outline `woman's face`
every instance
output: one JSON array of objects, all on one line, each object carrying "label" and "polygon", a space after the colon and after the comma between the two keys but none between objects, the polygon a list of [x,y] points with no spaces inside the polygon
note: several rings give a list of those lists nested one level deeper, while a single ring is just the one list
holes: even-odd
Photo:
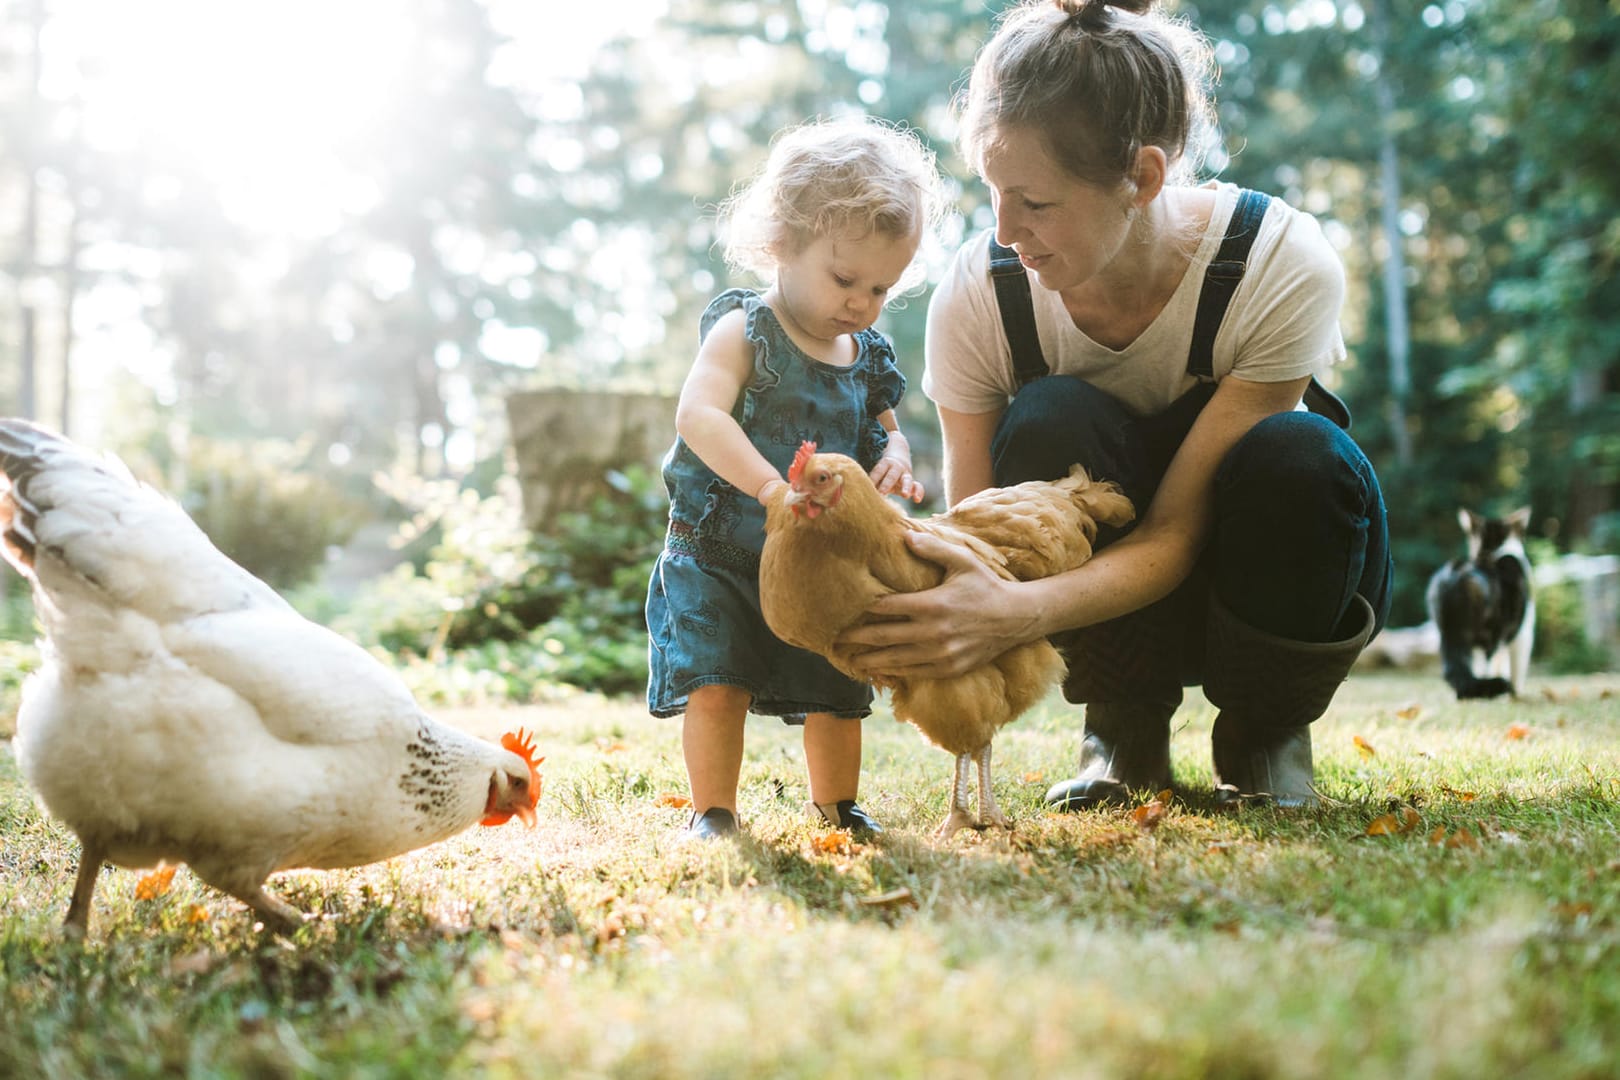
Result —
[{"label": "woman's face", "polygon": [[1132,203],[1127,188],[1105,189],[1080,181],[1061,168],[1050,156],[1043,138],[1026,128],[1005,131],[985,158],[982,171],[997,215],[996,240],[1017,251],[1025,267],[1045,289],[1061,291],[1083,285],[1110,266],[1120,249],[1131,224]]}]

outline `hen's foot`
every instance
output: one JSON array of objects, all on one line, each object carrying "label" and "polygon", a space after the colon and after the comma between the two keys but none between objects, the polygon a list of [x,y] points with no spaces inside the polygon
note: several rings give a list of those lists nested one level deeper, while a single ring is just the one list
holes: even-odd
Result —
[{"label": "hen's foot", "polygon": [[948,839],[964,828],[972,828],[976,829],[980,827],[978,822],[965,808],[953,807],[949,815],[934,831],[934,836],[938,839]]}]

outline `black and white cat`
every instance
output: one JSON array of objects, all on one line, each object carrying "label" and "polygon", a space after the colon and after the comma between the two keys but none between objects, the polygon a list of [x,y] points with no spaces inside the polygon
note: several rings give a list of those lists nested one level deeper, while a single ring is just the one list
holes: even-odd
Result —
[{"label": "black and white cat", "polygon": [[[1443,677],[1461,699],[1522,695],[1533,643],[1535,610],[1530,571],[1523,541],[1530,517],[1527,506],[1503,518],[1488,518],[1461,508],[1457,517],[1468,539],[1468,558],[1451,560],[1431,577],[1426,595],[1429,614],[1439,631]],[[1483,656],[1484,675],[1477,674],[1476,660]]]}]

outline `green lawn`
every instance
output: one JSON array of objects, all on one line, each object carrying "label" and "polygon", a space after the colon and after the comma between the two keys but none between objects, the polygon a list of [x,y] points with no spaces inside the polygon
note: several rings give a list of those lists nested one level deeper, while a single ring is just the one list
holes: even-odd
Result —
[{"label": "green lawn", "polygon": [[[291,940],[257,940],[243,908],[180,871],[166,896],[137,901],[134,872],[105,872],[87,945],[64,944],[59,929],[79,852],[73,836],[41,815],[0,739],[0,1076],[230,1076],[1029,1077],[1609,1077],[1620,1073],[1620,676],[1533,680],[1530,701],[1458,704],[1438,678],[1355,675],[1316,731],[1319,778],[1331,801],[1315,813],[1218,815],[1209,808],[1208,706],[1191,691],[1174,741],[1178,800],[1150,832],[1124,810],[1065,816],[1044,813],[1039,795],[1071,765],[1079,733],[1074,710],[1055,699],[998,740],[999,789],[1016,831],[931,839],[946,804],[950,759],[883,715],[869,723],[863,803],[891,828],[886,842],[841,850],[805,821],[802,763],[794,731],[761,719],[750,728],[742,807],[750,839],[695,847],[674,842],[685,813],[660,801],[684,790],[676,721],[652,721],[636,702],[456,713],[446,718],[487,734],[528,724],[548,757],[539,828],[477,829],[426,851],[363,871],[282,875],[281,894],[320,917]],[[1368,825],[1405,806],[1410,831],[1368,837]]]}]

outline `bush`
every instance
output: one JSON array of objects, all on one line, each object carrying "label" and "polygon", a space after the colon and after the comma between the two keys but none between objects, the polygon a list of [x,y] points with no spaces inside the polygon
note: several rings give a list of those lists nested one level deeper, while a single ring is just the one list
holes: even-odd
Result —
[{"label": "bush", "polygon": [[416,511],[400,535],[405,544],[435,532],[438,536],[420,568],[404,564],[362,592],[338,626],[342,631],[397,654],[482,673],[478,678],[453,676],[446,687],[433,687],[422,670],[407,675],[414,688],[435,700],[533,699],[559,683],[616,695],[641,688],[647,679],[644,603],[647,580],[662,543],[668,508],[660,481],[647,469],[608,473],[610,492],[597,497],[585,510],[561,517],[550,532],[531,535],[522,525],[514,481],[504,480],[486,497],[446,482],[389,481],[394,496]]},{"label": "bush", "polygon": [[311,444],[273,440],[227,441],[193,437],[188,440],[187,485],[179,501],[217,547],[249,571],[279,589],[308,581],[325,560],[329,549],[348,540],[364,515],[364,509],[344,492],[312,458]]}]

